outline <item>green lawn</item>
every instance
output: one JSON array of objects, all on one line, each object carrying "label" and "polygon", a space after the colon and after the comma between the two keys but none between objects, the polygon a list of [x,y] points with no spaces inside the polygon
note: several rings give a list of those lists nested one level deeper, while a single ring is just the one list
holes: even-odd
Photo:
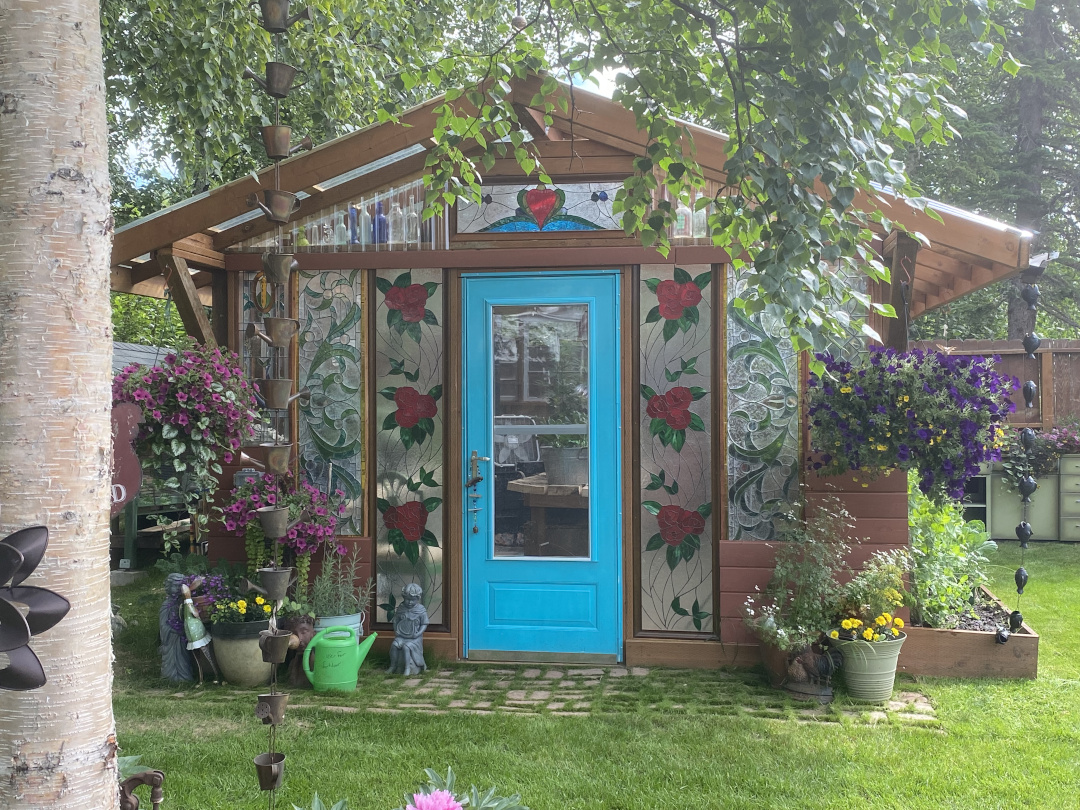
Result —
[{"label": "green lawn", "polygon": [[[452,765],[461,783],[496,784],[506,792],[520,792],[532,810],[667,808],[1080,808],[1080,638],[1073,619],[1080,601],[1080,546],[1032,545],[1025,562],[1032,579],[1020,606],[1030,624],[1041,633],[1040,678],[1035,682],[907,680],[899,685],[929,694],[939,722],[921,728],[891,720],[875,726],[839,713],[855,707],[839,701],[816,722],[806,722],[799,707],[762,686],[755,672],[653,671],[647,678],[623,679],[618,699],[599,696],[588,717],[387,713],[367,712],[389,688],[377,665],[365,664],[357,693],[326,698],[295,691],[278,739],[288,759],[278,807],[308,806],[314,789],[327,799],[348,798],[352,810],[389,810],[401,804],[401,794],[423,779],[423,768]],[[138,584],[114,593],[124,613],[139,620],[119,640],[115,705],[119,738],[125,754],[141,754],[144,764],[166,771],[166,806],[175,810],[254,810],[268,805],[257,789],[251,758],[265,748],[267,728],[254,718],[251,695],[226,688],[174,688],[154,678],[157,594]],[[1005,543],[995,557],[994,590],[1012,606],[1016,599],[1011,575],[1019,561],[1019,548]],[[326,710],[325,705],[361,709],[353,713]]]}]

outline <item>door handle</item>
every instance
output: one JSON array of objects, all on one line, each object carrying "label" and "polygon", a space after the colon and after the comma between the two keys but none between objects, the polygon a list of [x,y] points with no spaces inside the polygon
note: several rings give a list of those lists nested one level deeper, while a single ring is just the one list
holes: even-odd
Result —
[{"label": "door handle", "polygon": [[472,450],[469,462],[470,466],[470,477],[465,483],[466,488],[470,488],[484,480],[479,469],[479,462],[489,462],[491,457],[486,457],[480,456],[476,450]]}]

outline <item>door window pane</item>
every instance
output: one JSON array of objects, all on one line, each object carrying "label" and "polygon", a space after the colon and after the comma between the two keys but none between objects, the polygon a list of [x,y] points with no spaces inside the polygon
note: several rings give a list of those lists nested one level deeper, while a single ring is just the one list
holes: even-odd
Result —
[{"label": "door window pane", "polygon": [[588,308],[586,304],[493,307],[492,328],[494,399],[493,450],[495,530],[494,557],[589,557],[589,376]]}]

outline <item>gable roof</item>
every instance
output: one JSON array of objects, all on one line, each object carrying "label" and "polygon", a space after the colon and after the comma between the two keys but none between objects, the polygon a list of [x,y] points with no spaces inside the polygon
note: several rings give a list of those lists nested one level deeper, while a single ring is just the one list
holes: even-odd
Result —
[{"label": "gable roof", "polygon": [[[912,318],[972,291],[1023,272],[1028,268],[1030,232],[934,201],[928,205],[943,219],[941,223],[884,189],[872,197],[859,193],[853,205],[865,211],[880,210],[886,217],[925,237],[913,276],[910,314]],[[441,96],[403,113],[398,122],[371,125],[280,162],[280,187],[297,193],[302,198],[296,220],[423,171]],[[273,228],[247,200],[262,188],[273,188],[273,166],[258,172],[259,182],[248,175],[116,229],[113,250],[114,279],[124,279],[129,286],[158,275],[157,264],[147,257],[151,251],[171,246],[196,269],[224,268],[223,252],[241,241]],[[541,79],[534,77],[512,84],[512,99],[542,158],[549,175],[565,178],[585,174],[632,172],[631,160],[646,153],[648,134],[638,128],[633,113],[606,97],[575,87],[569,104],[570,88],[559,85],[552,127],[544,127],[542,112],[532,105],[540,93]],[[696,158],[707,179],[723,182],[726,137],[717,131],[687,123]],[[497,165],[492,175],[521,173],[515,166]],[[567,113],[558,105],[558,95],[567,98]],[[196,277],[196,286],[208,285],[209,279]]]}]

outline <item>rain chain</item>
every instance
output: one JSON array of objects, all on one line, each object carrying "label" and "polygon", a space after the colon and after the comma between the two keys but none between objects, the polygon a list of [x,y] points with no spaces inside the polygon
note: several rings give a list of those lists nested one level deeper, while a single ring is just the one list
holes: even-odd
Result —
[{"label": "rain chain", "polygon": [[[263,446],[265,463],[257,465],[278,476],[290,472],[292,451],[289,412],[292,402],[309,395],[306,389],[294,394],[290,363],[292,343],[299,330],[299,320],[290,316],[291,298],[289,294],[292,274],[299,266],[292,253],[268,252],[262,256],[263,269],[252,281],[252,296],[262,320],[262,329],[250,323],[245,334],[245,344],[253,360],[251,371],[262,375],[256,381],[267,410],[272,411],[269,439]],[[259,635],[263,661],[272,665],[269,693],[259,695],[254,714],[269,727],[268,749],[254,758],[260,789],[268,792],[268,810],[276,810],[276,790],[282,784],[285,754],[276,750],[276,727],[282,723],[289,694],[277,692],[277,668],[284,661],[294,637],[290,631],[278,629],[278,611],[294,578],[294,568],[280,566],[281,539],[290,531],[288,506],[268,506],[257,510],[262,530],[274,550],[272,565],[258,570],[260,584],[248,587],[265,595],[272,608],[269,629]],[[312,149],[310,136],[293,147],[291,127],[281,125],[280,103],[293,88],[298,69],[283,62],[269,60],[265,65],[265,80],[246,67],[244,77],[254,80],[275,102],[274,124],[261,128],[266,153],[274,165],[274,189],[264,189],[262,202],[253,194],[248,204],[260,207],[270,222],[277,224],[277,246],[282,244],[282,228],[300,208],[299,195],[281,190],[280,161],[301,149]],[[314,19],[311,7],[289,16],[289,0],[259,0],[262,27],[273,36],[276,53],[281,53],[281,36],[298,21]],[[267,356],[263,357],[263,344],[267,345]]]},{"label": "rain chain", "polygon": [[[1036,438],[1035,430],[1029,428],[1025,428],[1020,431],[1021,446],[1028,459],[1028,472],[1019,482],[1018,487],[1022,498],[1023,512],[1022,520],[1014,530],[1020,543],[1021,553],[1021,566],[1013,573],[1017,591],[1016,609],[1009,615],[1009,628],[1000,627],[997,631],[996,642],[1003,644],[1007,642],[1011,634],[1020,630],[1023,625],[1023,616],[1020,610],[1020,602],[1029,578],[1025,565],[1025,558],[1030,539],[1034,533],[1028,515],[1032,495],[1038,486],[1030,464],[1030,455],[1035,448]],[[1024,337],[1022,344],[1028,359],[1035,360],[1035,352],[1041,347],[1041,339],[1034,331]],[[1039,289],[1037,285],[1029,284],[1024,287],[1020,296],[1028,305],[1029,310],[1035,311],[1039,296]],[[1033,408],[1038,385],[1032,380],[1026,380],[1022,386],[1022,392],[1027,410]]]}]

